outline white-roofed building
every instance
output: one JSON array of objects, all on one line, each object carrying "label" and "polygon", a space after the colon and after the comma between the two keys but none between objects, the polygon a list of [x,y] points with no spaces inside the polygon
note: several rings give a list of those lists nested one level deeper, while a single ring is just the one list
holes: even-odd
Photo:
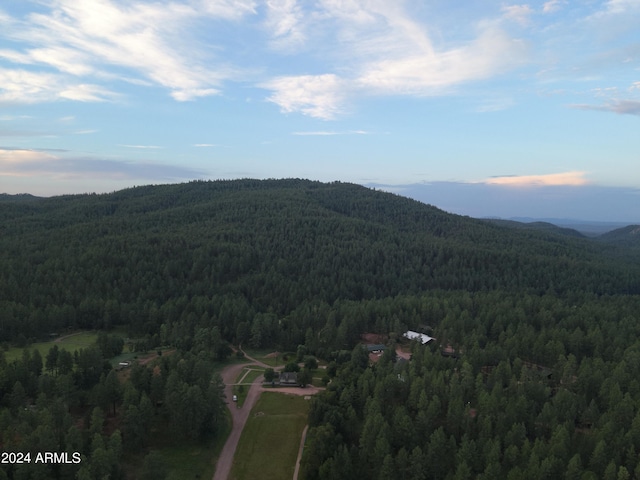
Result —
[{"label": "white-roofed building", "polygon": [[407,338],[410,340],[418,340],[422,345],[426,344],[435,339],[427,335],[409,330],[403,334],[403,337]]}]

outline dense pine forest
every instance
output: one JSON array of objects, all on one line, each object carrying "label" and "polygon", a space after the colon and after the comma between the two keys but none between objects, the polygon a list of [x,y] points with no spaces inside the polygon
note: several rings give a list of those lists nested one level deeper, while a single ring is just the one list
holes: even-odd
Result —
[{"label": "dense pine forest", "polygon": [[[26,465],[0,470],[0,478],[124,478],[120,462],[123,450],[145,452],[151,417],[162,416],[176,439],[212,439],[223,430],[223,402],[215,366],[230,355],[230,344],[312,354],[328,363],[328,390],[313,400],[302,468],[306,479],[374,478],[435,479],[640,478],[640,234],[635,226],[594,239],[546,225],[523,226],[460,217],[403,197],[350,184],[289,180],[222,181],[139,187],[102,195],[89,194],[46,198],[0,195],[0,341],[4,347],[26,347],[21,358],[10,362],[0,354],[0,443],[3,451],[81,451],[87,461],[63,466]],[[135,365],[127,382],[119,382],[108,360],[123,350],[113,330],[123,331],[145,351],[168,346],[177,350],[149,367]],[[378,333],[393,348],[408,327],[436,337],[429,345],[412,345],[411,361],[398,360],[390,347],[374,366],[360,343],[363,332]],[[36,341],[79,329],[102,332],[95,344],[70,355],[54,352],[43,357],[27,347]],[[144,462],[150,478],[155,460],[150,453]],[[117,410],[120,421],[117,430],[107,425]]]}]

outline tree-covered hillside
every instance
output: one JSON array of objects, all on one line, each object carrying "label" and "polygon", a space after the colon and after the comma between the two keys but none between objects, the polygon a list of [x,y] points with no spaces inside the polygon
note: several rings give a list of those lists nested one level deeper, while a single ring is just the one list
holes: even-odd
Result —
[{"label": "tree-covered hillside", "polygon": [[[498,288],[539,294],[544,292],[637,293],[640,288],[637,262],[611,262],[605,245],[543,231],[517,231],[450,214],[412,200],[350,184],[326,184],[301,180],[238,180],[140,187],[104,195],[79,195],[40,199],[28,196],[0,198],[0,340],[14,340],[19,334],[29,338],[68,328],[99,328],[125,324],[135,333],[159,334],[161,325],[172,325],[190,314],[218,326],[228,340],[244,340],[258,315],[273,315],[281,319],[314,302],[356,301],[410,294],[436,289],[478,291]],[[293,333],[276,341],[297,346],[310,324],[291,319]]]}]

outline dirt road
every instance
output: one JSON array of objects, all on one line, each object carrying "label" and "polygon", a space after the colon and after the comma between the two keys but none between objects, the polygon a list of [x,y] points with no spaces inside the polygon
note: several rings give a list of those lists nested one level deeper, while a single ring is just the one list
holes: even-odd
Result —
[{"label": "dirt road", "polygon": [[300,469],[300,465],[304,447],[306,435],[308,430],[309,425],[306,425],[302,433],[300,445],[296,462],[294,473],[293,480],[298,480],[299,473]]},{"label": "dirt road", "polygon": [[58,337],[54,340],[55,343],[59,343],[68,338],[82,334],[83,332],[77,332],[75,333],[74,333]]},{"label": "dirt road", "polygon": [[233,384],[240,373],[248,364],[230,365],[224,369],[221,374],[225,387],[225,394],[232,419],[232,430],[224,446],[216,465],[216,469],[213,480],[228,480],[233,462],[234,455],[243,429],[251,410],[255,404],[261,392],[261,385],[264,379],[262,375],[255,379],[248,392],[242,408],[238,408],[236,403],[231,401],[233,394]]}]

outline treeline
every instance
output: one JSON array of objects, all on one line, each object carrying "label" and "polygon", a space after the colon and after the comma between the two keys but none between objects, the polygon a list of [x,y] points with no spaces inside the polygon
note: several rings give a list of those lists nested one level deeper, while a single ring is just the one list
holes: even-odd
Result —
[{"label": "treeline", "polygon": [[308,305],[413,295],[432,289],[477,291],[502,289],[536,294],[586,292],[601,295],[640,292],[640,271],[637,257],[619,257],[620,251],[599,243],[536,230],[520,231],[446,213],[405,198],[348,184],[325,184],[300,180],[261,181],[245,180],[134,188],[106,195],[84,195],[50,198],[0,199],[0,341],[24,343],[50,333],[79,328],[108,329],[116,325],[129,326],[132,335],[157,334],[162,324],[181,322],[192,312],[199,317],[187,323],[200,326],[204,314],[227,340],[235,340],[240,322],[252,325],[257,315],[275,315],[279,320]]},{"label": "treeline", "polygon": [[[377,364],[371,365],[365,349],[358,344],[349,357],[337,357],[338,371],[326,391],[312,399],[309,430],[302,463],[305,479],[344,479],[355,478],[424,480],[429,479],[615,479],[640,477],[640,323],[638,318],[639,296],[560,298],[556,296],[522,296],[497,291],[484,294],[451,293],[441,296],[444,317],[420,312],[438,339],[427,346],[413,344],[411,361],[396,358],[393,341]],[[456,354],[442,355],[443,346],[450,346]],[[408,303],[420,303],[416,297]],[[432,303],[428,296],[421,301]]]}]

